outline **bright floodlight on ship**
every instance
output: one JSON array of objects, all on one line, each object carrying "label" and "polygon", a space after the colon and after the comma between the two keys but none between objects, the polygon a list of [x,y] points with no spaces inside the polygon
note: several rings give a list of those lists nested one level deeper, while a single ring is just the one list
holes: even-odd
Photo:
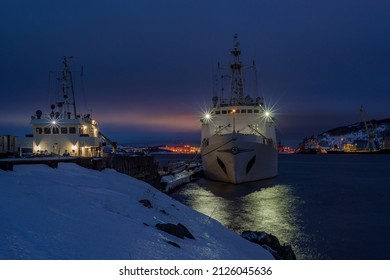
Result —
[{"label": "bright floodlight on ship", "polygon": [[262,108],[263,109],[260,116],[263,120],[267,122],[272,123],[274,122],[275,112],[274,108],[269,106],[264,105]]},{"label": "bright floodlight on ship", "polygon": [[54,120],[53,119],[51,123],[54,125],[56,124],[56,121]]},{"label": "bright floodlight on ship", "polygon": [[207,124],[212,121],[212,117],[213,117],[211,112],[209,111],[204,111],[202,114],[201,120],[202,122]]},{"label": "bright floodlight on ship", "polygon": [[271,120],[272,119],[272,115],[273,115],[271,110],[267,109],[266,108],[263,112],[263,118],[267,120]]}]

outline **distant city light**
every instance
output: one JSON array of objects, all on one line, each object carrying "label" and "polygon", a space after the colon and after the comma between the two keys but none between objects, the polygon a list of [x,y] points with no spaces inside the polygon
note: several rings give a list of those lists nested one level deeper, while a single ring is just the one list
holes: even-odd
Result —
[{"label": "distant city light", "polygon": [[195,154],[200,153],[200,147],[196,146],[186,145],[182,145],[184,146],[167,146],[163,147],[163,150],[167,150],[175,153],[188,154]]}]

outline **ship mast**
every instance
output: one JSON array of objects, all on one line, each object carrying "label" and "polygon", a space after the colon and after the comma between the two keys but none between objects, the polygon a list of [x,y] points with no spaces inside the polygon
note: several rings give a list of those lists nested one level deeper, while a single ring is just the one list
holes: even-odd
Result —
[{"label": "ship mast", "polygon": [[[64,113],[63,111],[64,116],[71,114],[69,106],[73,106],[73,112],[74,118],[77,118],[76,103],[75,101],[74,86],[72,75],[68,62],[68,59],[65,55],[63,58],[63,62],[64,68],[61,73],[63,75],[60,75],[59,80],[62,81],[62,87],[61,87],[64,100]],[[69,96],[69,92],[70,94],[72,96]]]},{"label": "ship mast", "polygon": [[232,62],[230,65],[231,74],[230,93],[230,105],[238,105],[244,103],[244,93],[243,78],[242,71],[243,65],[240,60],[240,56],[241,52],[237,34],[235,34],[233,41],[233,49],[231,50],[232,58]]}]

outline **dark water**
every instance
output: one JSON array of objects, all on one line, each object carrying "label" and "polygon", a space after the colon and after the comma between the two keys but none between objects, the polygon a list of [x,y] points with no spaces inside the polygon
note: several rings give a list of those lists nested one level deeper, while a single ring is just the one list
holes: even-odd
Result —
[{"label": "dark water", "polygon": [[390,244],[387,240],[390,236],[390,155],[293,155],[279,155],[279,176],[273,179],[237,185],[215,182],[202,178],[177,190],[172,196],[183,203],[219,221],[229,228],[239,233],[244,230],[264,230],[277,236],[281,242],[291,244],[299,259],[390,259]]}]

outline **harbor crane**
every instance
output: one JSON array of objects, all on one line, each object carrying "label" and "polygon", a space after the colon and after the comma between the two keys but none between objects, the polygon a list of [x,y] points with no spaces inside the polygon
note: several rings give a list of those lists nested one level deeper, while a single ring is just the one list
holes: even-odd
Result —
[{"label": "harbor crane", "polygon": [[[367,120],[366,114],[364,110],[363,105],[361,105],[360,110],[360,116],[364,124],[367,136],[367,141],[366,150],[377,150],[374,142],[377,137],[377,127],[373,125],[371,121],[369,120]],[[371,149],[370,148],[371,145]]]},{"label": "harbor crane", "polygon": [[113,141],[112,142],[109,138],[99,131],[99,135],[107,142],[112,146],[112,150],[113,154],[116,154],[117,150],[117,143]]}]

